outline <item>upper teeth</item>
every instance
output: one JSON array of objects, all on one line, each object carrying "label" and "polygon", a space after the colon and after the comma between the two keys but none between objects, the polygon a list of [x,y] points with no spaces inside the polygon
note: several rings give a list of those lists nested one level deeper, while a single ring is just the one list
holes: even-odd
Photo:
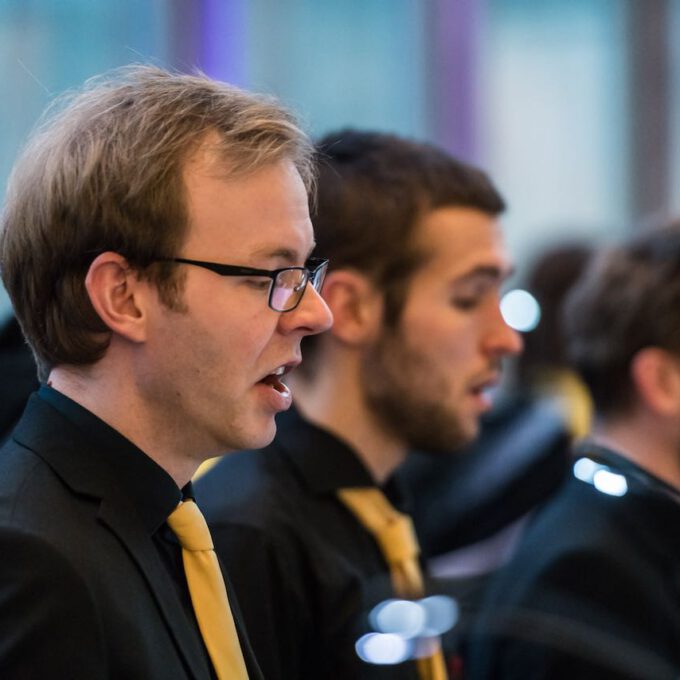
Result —
[{"label": "upper teeth", "polygon": [[279,376],[284,374],[285,368],[284,366],[281,366],[274,371],[273,374],[274,375]]}]

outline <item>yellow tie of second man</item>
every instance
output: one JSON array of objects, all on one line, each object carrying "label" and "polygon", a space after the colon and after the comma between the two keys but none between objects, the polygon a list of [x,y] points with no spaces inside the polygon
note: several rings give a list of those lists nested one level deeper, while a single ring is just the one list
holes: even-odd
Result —
[{"label": "yellow tie of second man", "polygon": [[[389,566],[392,584],[395,594],[403,598],[415,599],[424,597],[424,587],[422,574],[418,560],[419,547],[410,517],[396,510],[380,490],[372,487],[346,488],[338,490],[338,497],[373,536]],[[421,680],[446,680],[447,676],[445,661],[438,641],[437,648],[431,655],[416,659],[418,674]]]},{"label": "yellow tie of second man", "polygon": [[195,501],[188,500],[180,503],[167,519],[168,524],[177,537],[182,547],[183,564],[191,598],[198,625],[217,676],[221,680],[248,680],[248,675],[230,607],[224,581],[207,524]]}]

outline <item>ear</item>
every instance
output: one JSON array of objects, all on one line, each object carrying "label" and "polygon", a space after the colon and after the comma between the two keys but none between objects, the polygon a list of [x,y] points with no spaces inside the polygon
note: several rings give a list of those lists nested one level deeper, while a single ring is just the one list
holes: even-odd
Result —
[{"label": "ear", "polygon": [[641,350],[636,354],[631,363],[631,376],[640,400],[649,409],[662,416],[677,416],[680,411],[680,360],[669,352],[657,347],[648,347]]},{"label": "ear", "polygon": [[85,284],[91,303],[99,316],[112,332],[136,343],[143,342],[146,338],[146,321],[144,310],[142,289],[145,285],[139,278],[137,272],[131,268],[125,258],[116,253],[107,251],[97,256],[90,266],[85,279]]},{"label": "ear", "polygon": [[335,338],[348,345],[359,346],[373,341],[378,335],[382,324],[383,308],[383,295],[366,276],[355,270],[330,270],[325,278],[322,294],[332,313],[334,321],[330,332]]}]

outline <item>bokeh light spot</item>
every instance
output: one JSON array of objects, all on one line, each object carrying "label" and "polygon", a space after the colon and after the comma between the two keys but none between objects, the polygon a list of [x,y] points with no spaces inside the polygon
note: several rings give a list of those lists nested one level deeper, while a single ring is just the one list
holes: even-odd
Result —
[{"label": "bokeh light spot", "polygon": [[514,289],[506,293],[502,298],[500,304],[501,313],[507,325],[517,331],[524,332],[528,332],[535,329],[540,321],[541,313],[540,307],[536,299],[527,291],[520,289]]},{"label": "bokeh light spot", "polygon": [[358,655],[363,661],[373,664],[380,665],[393,665],[402,662],[411,657],[411,646],[408,641],[398,635],[387,633],[368,633],[360,638],[356,643],[355,648]]},{"label": "bokeh light spot", "polygon": [[405,638],[410,638],[421,634],[425,626],[426,618],[426,612],[421,603],[407,600],[393,599],[381,603],[374,608],[369,617],[370,622],[375,630],[384,633],[393,633]]},{"label": "bokeh light spot", "polygon": [[574,464],[573,469],[573,473],[576,478],[588,483],[592,483],[595,472],[602,467],[589,458],[579,458]]},{"label": "bokeh light spot", "polygon": [[603,493],[614,496],[622,496],[626,494],[628,489],[626,478],[622,475],[603,469],[596,471],[593,477],[593,484],[597,490]]},{"label": "bokeh light spot", "polygon": [[457,603],[453,598],[442,595],[435,595],[420,600],[420,604],[425,612],[425,624],[424,635],[441,635],[454,627],[458,620],[459,614],[459,608]]}]

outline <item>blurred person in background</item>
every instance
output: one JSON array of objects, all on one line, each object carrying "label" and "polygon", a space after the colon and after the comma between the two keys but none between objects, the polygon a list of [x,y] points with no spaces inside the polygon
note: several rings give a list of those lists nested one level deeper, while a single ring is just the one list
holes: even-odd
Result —
[{"label": "blurred person in background", "polygon": [[202,461],[226,450],[266,445],[275,434],[274,414],[290,406],[290,392],[278,381],[282,368],[298,362],[301,338],[329,327],[331,314],[315,288],[321,285],[325,264],[306,261],[314,245],[307,192],[313,182],[312,146],[288,112],[272,101],[202,77],[175,75],[154,67],[136,66],[91,82],[72,96],[36,131],[14,168],[3,213],[0,252],[2,276],[18,320],[37,361],[40,385],[0,454],[0,675],[4,678],[252,679],[261,677],[234,598],[221,573],[204,520],[194,501],[190,479]]},{"label": "blurred person in background", "polygon": [[[413,497],[412,514],[424,554],[429,558],[437,558],[432,564],[434,572],[447,577],[473,579],[498,567],[511,554],[527,515],[559,489],[569,469],[571,442],[586,434],[590,421],[592,405],[587,388],[569,365],[563,338],[562,310],[564,298],[579,279],[591,255],[592,248],[584,243],[571,242],[550,246],[535,258],[522,285],[538,304],[537,326],[523,330],[524,351],[514,360],[514,369],[495,400],[493,411],[483,416],[480,436],[463,450],[464,455],[433,457],[415,451],[397,473]],[[476,605],[476,587],[471,579],[466,596],[471,607]]]},{"label": "blurred person in background", "polygon": [[675,224],[639,233],[620,246],[607,249],[594,260],[567,300],[565,325],[568,354],[594,397],[595,417],[591,435],[576,447],[573,473],[560,492],[535,515],[515,555],[492,583],[469,649],[468,676],[473,680],[490,678],[603,679],[641,678],[659,680],[677,678],[680,667],[680,542],[677,528],[680,522],[680,227]]},{"label": "blurred person in background", "polygon": [[570,290],[577,284],[593,253],[593,248],[583,243],[565,243],[547,249],[535,262],[527,278],[526,287],[536,300],[540,310],[540,319],[536,328],[524,334],[525,348],[517,363],[517,383],[539,400],[547,400],[552,403],[562,417],[573,440],[582,439],[590,430],[593,408],[589,391],[580,376],[574,371],[566,352],[563,315],[563,303]]},{"label": "blurred person in background", "polygon": [[512,269],[497,220],[505,204],[488,177],[478,170],[458,162],[439,149],[386,134],[347,130],[326,136],[319,142],[320,172],[314,221],[319,250],[334,259],[322,292],[336,320],[330,332],[303,347],[306,362],[290,378],[295,389],[295,409],[278,420],[279,430],[275,441],[264,450],[243,452],[221,461],[197,482],[197,494],[205,510],[218,552],[226,562],[243,607],[252,641],[269,679],[428,678],[435,680],[446,676],[445,662],[434,639],[420,659],[385,667],[366,663],[358,658],[354,643],[368,629],[367,612],[377,603],[393,596],[419,598],[428,590],[401,577],[408,568],[422,580],[405,494],[392,475],[413,448],[445,455],[476,437],[480,415],[491,407],[488,391],[499,382],[502,358],[520,351],[521,338],[504,323],[499,308],[500,287]]}]

